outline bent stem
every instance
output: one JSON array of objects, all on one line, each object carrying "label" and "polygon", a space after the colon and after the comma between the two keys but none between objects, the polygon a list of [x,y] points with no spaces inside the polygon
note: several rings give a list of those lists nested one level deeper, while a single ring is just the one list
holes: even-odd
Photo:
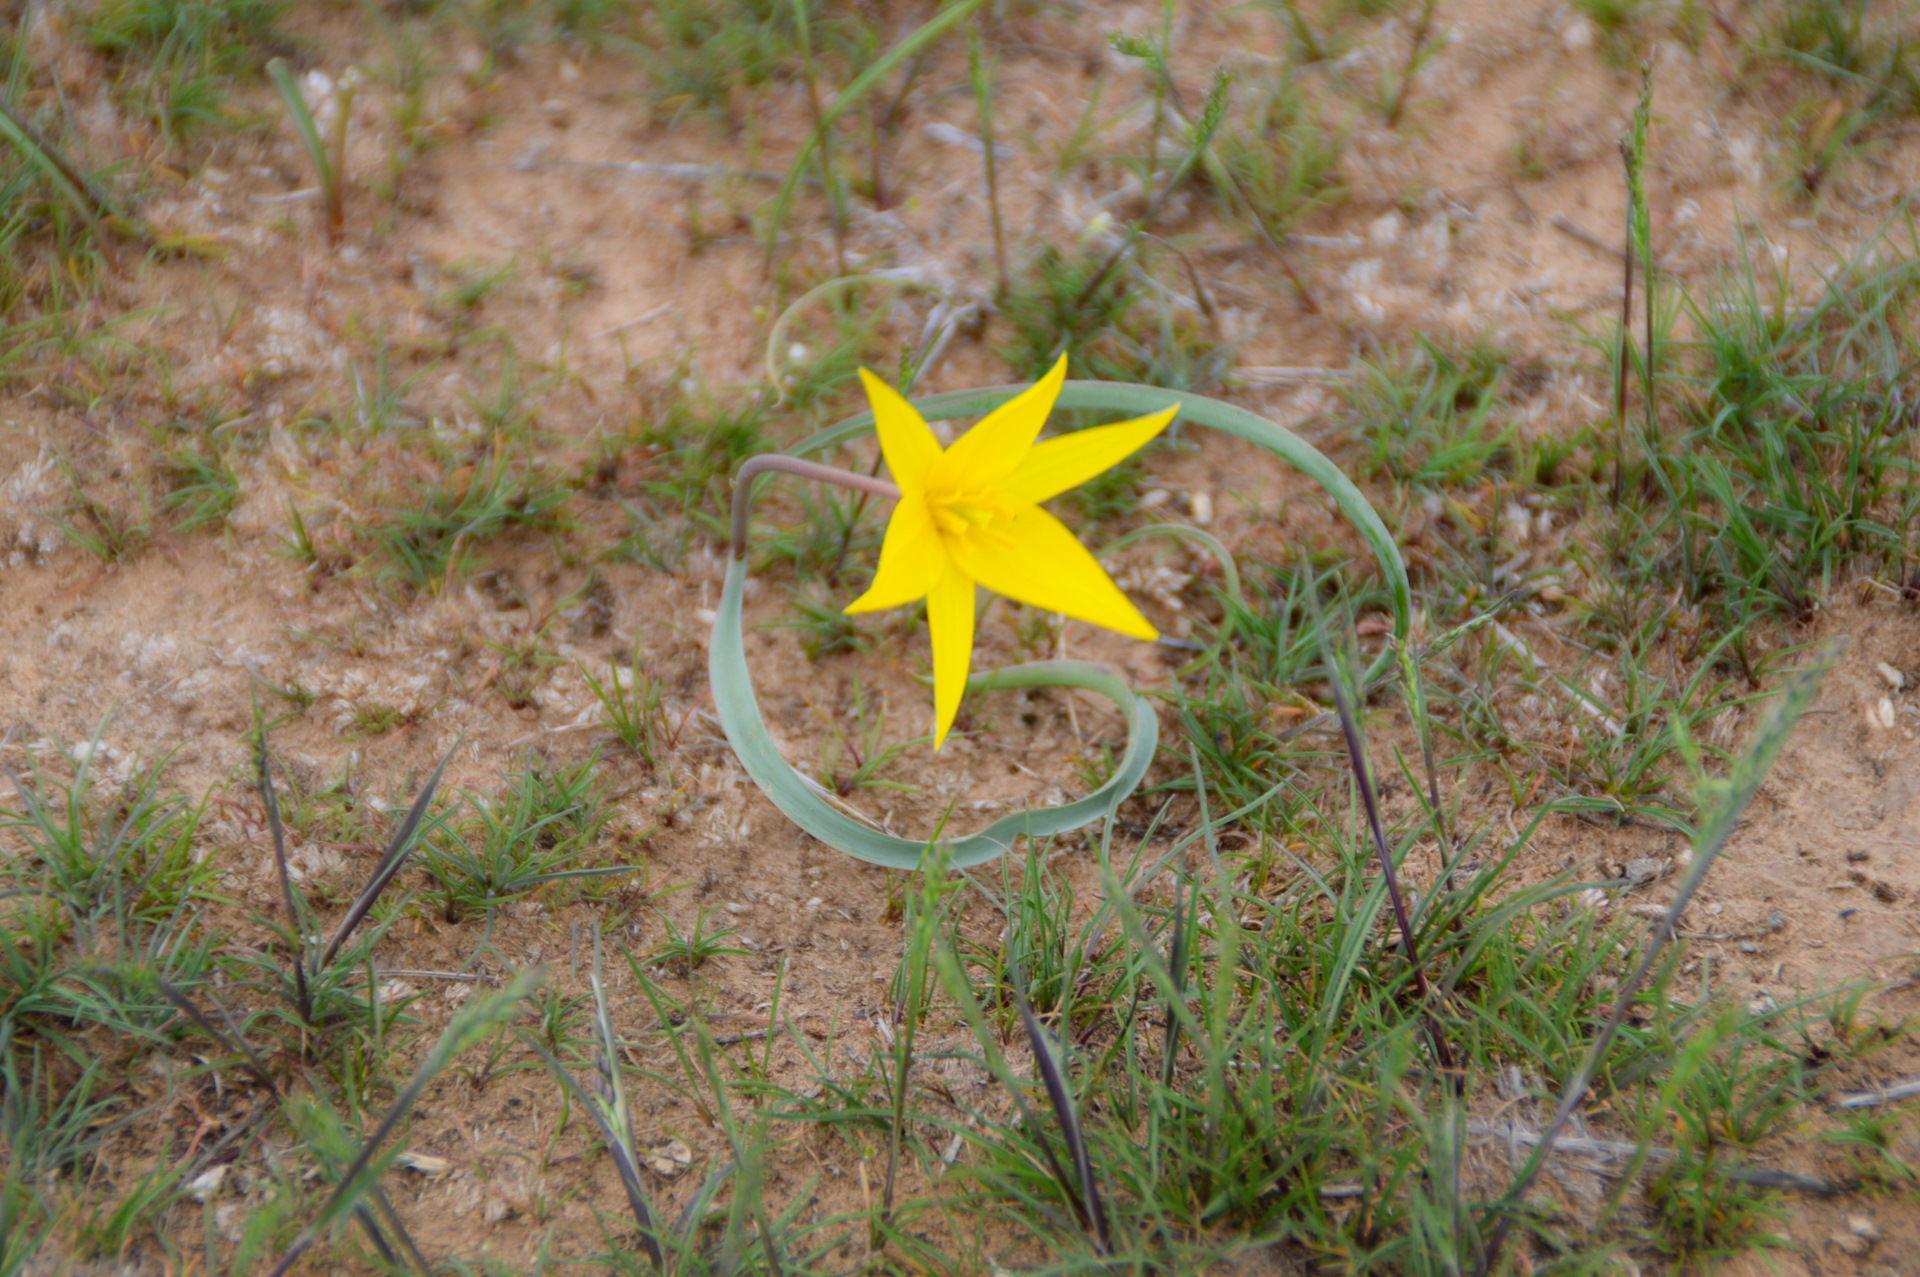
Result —
[{"label": "bent stem", "polygon": [[755,479],[763,474],[782,473],[848,488],[895,501],[900,498],[900,490],[893,484],[878,477],[845,470],[781,454],[762,454],[746,460],[736,473],[730,533],[731,555],[737,559],[745,556],[748,534],[748,523]]}]

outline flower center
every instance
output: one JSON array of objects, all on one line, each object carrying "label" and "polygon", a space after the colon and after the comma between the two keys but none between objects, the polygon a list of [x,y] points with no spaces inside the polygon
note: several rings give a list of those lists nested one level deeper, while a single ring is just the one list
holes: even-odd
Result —
[{"label": "flower center", "polygon": [[946,536],[963,537],[985,528],[996,519],[1013,514],[1014,506],[1001,491],[990,488],[961,488],[954,490],[928,489],[925,497],[930,516],[940,532]]}]

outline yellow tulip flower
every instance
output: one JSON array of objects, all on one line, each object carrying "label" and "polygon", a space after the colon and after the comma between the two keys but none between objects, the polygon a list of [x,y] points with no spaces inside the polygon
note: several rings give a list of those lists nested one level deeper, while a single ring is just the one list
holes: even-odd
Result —
[{"label": "yellow tulip flower", "polygon": [[936,749],[943,743],[957,712],[970,665],[975,625],[975,586],[980,585],[1022,603],[1152,641],[1158,634],[1069,530],[1038,504],[1094,477],[1140,449],[1172,421],[1178,405],[1144,418],[1036,441],[1065,379],[1065,357],[1040,381],[986,416],[945,450],[918,411],[866,368],[860,372],[874,410],[881,447],[900,494],[885,534],[872,588],[844,609],[850,614],[882,610],[926,599],[932,644]]}]

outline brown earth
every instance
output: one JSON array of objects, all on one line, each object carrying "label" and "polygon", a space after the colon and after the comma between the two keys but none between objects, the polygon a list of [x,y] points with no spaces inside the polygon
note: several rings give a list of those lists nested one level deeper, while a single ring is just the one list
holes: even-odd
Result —
[{"label": "brown earth", "polygon": [[[368,378],[377,333],[409,377],[452,328],[439,295],[464,261],[514,266],[474,319],[508,333],[554,455],[583,460],[683,387],[725,389],[760,382],[770,319],[794,293],[769,277],[747,219],[774,187],[721,169],[782,172],[810,117],[800,85],[761,89],[737,131],[660,110],[633,62],[565,45],[524,48],[491,82],[454,74],[435,90],[441,140],[407,169],[394,202],[354,186],[345,243],[330,248],[313,221],[307,160],[266,89],[252,97],[274,126],[227,139],[144,210],[153,224],[218,244],[218,258],[156,263],[117,249],[98,314],[156,355],[121,384],[75,394],[93,373],[71,366],[0,391],[1,711],[8,765],[99,730],[109,776],[169,755],[172,785],[218,796],[208,824],[235,914],[277,907],[263,824],[247,788],[250,700],[257,685],[302,685],[317,698],[273,735],[281,767],[307,784],[345,770],[374,802],[402,803],[449,748],[448,784],[486,794],[527,750],[574,763],[606,744],[580,671],[637,648],[664,689],[676,745],[657,770],[614,751],[601,764],[617,809],[612,857],[639,866],[608,895],[506,908],[477,967],[478,921],[445,924],[430,907],[396,929],[380,958],[425,1024],[441,1023],[481,979],[543,961],[569,995],[584,992],[590,929],[611,919],[636,953],[715,907],[750,951],[696,972],[716,1033],[764,1029],[774,986],[816,1050],[863,1062],[901,945],[887,876],[803,837],[751,788],[720,736],[705,689],[705,653],[724,552],[699,541],[673,573],[593,556],[629,531],[618,499],[645,459],[617,452],[609,482],[576,498],[569,531],[487,544],[476,571],[414,595],[379,586],[370,570],[319,573],[278,556],[294,505],[327,537],[375,514],[405,459],[318,441],[301,419],[354,402],[349,371]],[[1624,199],[1615,144],[1638,90],[1588,19],[1563,6],[1449,0],[1438,8],[1446,46],[1421,72],[1399,129],[1334,93],[1349,193],[1285,245],[1315,308],[1289,288],[1270,249],[1185,195],[1161,219],[1197,262],[1226,334],[1245,336],[1232,397],[1340,453],[1345,429],[1331,382],[1352,356],[1418,333],[1496,344],[1539,371],[1518,409],[1528,433],[1569,432],[1606,417],[1607,380],[1573,335],[1602,328],[1618,310]],[[1896,595],[1847,583],[1793,641],[1846,640],[1846,654],[1688,918],[1702,983],[1781,1001],[1866,979],[1890,1020],[1914,1012],[1920,888],[1920,618]],[[1817,206],[1783,196],[1776,85],[1729,89],[1733,44],[1710,23],[1696,47],[1658,38],[1650,200],[1663,270],[1699,289],[1750,253],[1807,289],[1876,235],[1920,157],[1905,135],[1834,178]],[[1134,180],[1113,159],[1145,146],[1140,77],[1105,47],[1104,32],[1155,21],[1157,6],[1085,5],[1007,19],[1001,54],[1002,199],[1011,245],[1072,244],[1137,205]],[[535,1168],[559,1118],[552,1085],[526,1072],[437,1085],[414,1121],[409,1148],[452,1163],[443,1174],[409,1177],[401,1200],[429,1254],[583,1254],[600,1240],[590,1212],[618,1199],[605,1159]],[[908,96],[885,158],[897,203],[855,206],[847,251],[860,264],[907,269],[963,298],[990,294],[993,258],[965,78],[964,51],[943,47]],[[916,789],[857,800],[896,831],[926,831],[955,800],[962,822],[1079,787],[1077,761],[1120,725],[1094,700],[1006,693],[968,714],[1003,730],[905,754],[888,776]],[[243,497],[225,532],[162,538],[131,561],[104,566],[67,542],[54,520],[71,499],[60,461],[106,492],[130,492],[149,455],[147,426],[202,404],[240,413],[267,444],[239,463]],[[852,716],[855,682],[884,696],[891,739],[925,730],[924,638],[883,617],[871,652],[808,662],[792,633],[761,629],[749,640],[768,720],[798,761]],[[1156,462],[1150,487],[1236,548],[1344,542],[1312,491],[1252,450],[1213,441]],[[1788,1249],[1744,1259],[1734,1272],[1903,1272],[1920,1239],[1912,1196],[1867,1202],[1794,1201]],[[1192,92],[1218,62],[1255,84],[1282,52],[1279,24],[1263,11],[1183,5],[1174,36]],[[1551,818],[1533,843],[1523,877],[1680,855],[1679,835]],[[401,387],[402,412],[482,440],[473,403],[501,373],[497,346],[474,344]],[[1180,635],[1204,561],[1156,547],[1128,552],[1118,574],[1168,634]],[[873,1192],[862,1149],[818,1135],[778,1159],[776,1188],[820,1174],[820,1210]],[[1162,687],[1179,656],[1068,625],[1038,644],[1114,662],[1141,688]],[[344,898],[366,877],[373,848],[296,843],[293,861],[307,882]],[[388,156],[393,95],[375,88],[358,101],[349,170],[372,178]],[[686,1141],[702,1160],[719,1137],[663,1091],[642,1099],[642,1142]],[[936,391],[1005,380],[986,339],[961,335],[921,387]],[[353,21],[321,11],[302,16],[327,71],[381,54]],[[824,210],[807,194],[792,228],[795,277],[824,278],[834,255]],[[503,690],[508,656],[543,633],[557,662],[514,706]],[[1113,119],[1085,164],[1053,167],[1099,83]],[[1018,615],[988,613],[978,668],[1034,654]],[[75,100],[109,102],[98,69],[46,32]],[[1405,55],[1408,27],[1388,20],[1355,47],[1350,73]],[[1473,772],[1457,775],[1466,819],[1507,820],[1513,808]],[[1884,1238],[1859,1259],[1829,1241],[1864,1211]],[[916,337],[929,299],[906,292],[884,334]],[[1605,905],[1626,910],[1671,899],[1670,874]],[[654,1014],[616,969],[617,1011],[637,1027]],[[1526,636],[1543,662],[1575,659],[1548,622]],[[1567,554],[1560,530],[1519,545],[1542,567]],[[1903,1047],[1859,1086],[1913,1074],[1918,1060]],[[689,1200],[697,1173],[655,1183],[669,1211]],[[402,721],[379,735],[349,734],[368,706]],[[1096,888],[1068,843],[1060,855],[1084,901]],[[784,613],[778,588],[755,594],[752,624]],[[1383,705],[1373,727],[1384,741],[1405,729]],[[798,1055],[782,1047],[775,1067],[798,1079]],[[714,165],[714,176],[681,176],[663,165]]]}]

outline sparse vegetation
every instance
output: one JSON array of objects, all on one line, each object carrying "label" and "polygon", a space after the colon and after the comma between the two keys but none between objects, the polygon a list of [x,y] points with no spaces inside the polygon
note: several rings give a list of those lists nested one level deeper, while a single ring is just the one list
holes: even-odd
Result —
[{"label": "sparse vegetation", "polygon": [[[8,6],[0,108],[0,849],[0,1272],[760,1274],[1295,1271],[1393,1274],[1687,1272],[1754,1250],[1832,1251],[1827,1222],[1883,1264],[1916,1218],[1909,868],[1889,805],[1915,716],[1909,630],[1920,591],[1919,260],[1904,181],[1920,148],[1920,28],[1902,7],[1813,0],[1726,6],[1583,0],[1514,35],[1423,0],[1147,6],[750,0],[472,0],[337,7],[264,0],[96,0]],[[844,612],[876,578],[888,500],[770,483],[743,546],[726,523],[737,473],[757,453],[800,449],[883,479],[887,458],[854,428],[861,365],[968,418],[946,393],[1039,375],[1065,353],[1071,374],[1245,401],[1327,452],[1390,526],[1413,585],[1411,629],[1347,523],[1295,474],[1188,426],[1051,502],[1162,634],[1132,645],[1008,599],[977,612],[979,668],[1070,657],[1123,670],[1146,719],[1066,688],[979,692],[932,753],[923,617]],[[775,748],[834,811],[913,843],[1066,803],[1114,777],[1148,718],[1160,742],[1138,794],[1083,832],[1022,840],[987,866],[862,867],[796,830],[742,779],[708,681],[719,587],[737,554],[757,576],[742,626]],[[1625,228],[1601,220],[1610,203],[1618,133],[1635,172]],[[1804,710],[1791,762],[1758,786]],[[1056,413],[1057,438],[1110,418]]]}]

